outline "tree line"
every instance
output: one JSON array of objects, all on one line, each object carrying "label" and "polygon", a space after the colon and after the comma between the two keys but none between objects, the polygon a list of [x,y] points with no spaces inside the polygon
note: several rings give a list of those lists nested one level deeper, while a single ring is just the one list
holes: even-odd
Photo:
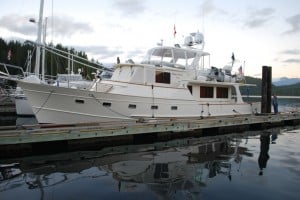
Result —
[{"label": "tree line", "polygon": [[[79,68],[84,76],[84,77],[88,79],[93,79],[92,73],[97,71],[84,65],[87,65],[102,69],[103,65],[97,61],[91,60],[91,62],[87,61],[88,57],[86,53],[82,51],[78,51],[73,48],[69,48],[65,47],[60,44],[55,45],[51,44],[47,45],[64,53],[61,53],[64,57],[49,52],[45,54],[45,75],[55,76],[58,74],[68,73],[68,52],[73,55],[80,57],[81,58],[73,57],[73,60],[81,62],[82,63],[73,62],[73,72],[77,73]],[[6,42],[4,39],[0,38],[0,63],[4,63],[18,66],[23,68],[23,70],[32,73],[34,72],[36,51],[36,45],[29,42],[11,41]],[[28,59],[30,55],[33,59]],[[87,59],[83,60],[79,58]]]}]

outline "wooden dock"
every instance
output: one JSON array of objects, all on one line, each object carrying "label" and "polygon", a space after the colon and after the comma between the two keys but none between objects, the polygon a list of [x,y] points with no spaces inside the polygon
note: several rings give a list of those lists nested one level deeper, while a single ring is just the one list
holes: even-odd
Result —
[{"label": "wooden dock", "polygon": [[16,112],[15,103],[11,101],[10,97],[8,96],[0,96],[0,116],[15,115],[16,115]]},{"label": "wooden dock", "polygon": [[93,149],[98,149],[102,147],[116,145],[142,142],[146,143],[171,139],[181,137],[212,135],[239,132],[250,130],[261,130],[278,126],[293,125],[300,125],[300,112],[288,112],[290,113],[250,115],[217,117],[186,119],[174,119],[168,120],[150,119],[140,122],[130,121],[103,123],[88,123],[76,124],[54,125],[42,125],[8,126],[0,127],[0,158],[29,155],[39,153],[49,153],[65,151]]}]

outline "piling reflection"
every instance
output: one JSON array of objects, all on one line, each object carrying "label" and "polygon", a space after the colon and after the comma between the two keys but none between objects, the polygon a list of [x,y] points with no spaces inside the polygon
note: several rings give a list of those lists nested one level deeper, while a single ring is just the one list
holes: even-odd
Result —
[{"label": "piling reflection", "polygon": [[[35,190],[40,199],[44,199],[50,189],[65,187],[73,183],[80,184],[85,180],[97,180],[101,182],[106,177],[111,179],[111,189],[115,192],[132,192],[140,190],[141,185],[145,188],[161,198],[174,198],[185,197],[200,198],[202,188],[207,186],[208,182],[216,177],[223,176],[229,182],[234,180],[233,170],[236,175],[240,171],[242,162],[244,157],[253,157],[253,154],[245,147],[240,146],[241,143],[245,144],[248,142],[245,136],[232,136],[228,135],[225,137],[211,137],[187,139],[183,139],[146,145],[133,145],[107,148],[100,151],[86,152],[76,152],[57,155],[39,157],[23,158],[18,163],[13,166],[4,166],[1,162],[0,189],[0,193],[20,189],[24,192],[28,192],[28,190]],[[261,140],[260,153],[258,161],[260,169],[265,169],[269,157],[268,153],[270,141],[270,135],[254,136],[253,137]],[[7,169],[19,169],[12,172],[8,176]],[[9,160],[12,162],[17,160]]]},{"label": "piling reflection", "polygon": [[258,162],[260,170],[259,175],[263,175],[263,169],[266,168],[267,164],[268,161],[270,157],[268,151],[269,153],[270,138],[270,134],[265,134],[267,135],[261,135],[260,138],[260,152],[258,160]]}]

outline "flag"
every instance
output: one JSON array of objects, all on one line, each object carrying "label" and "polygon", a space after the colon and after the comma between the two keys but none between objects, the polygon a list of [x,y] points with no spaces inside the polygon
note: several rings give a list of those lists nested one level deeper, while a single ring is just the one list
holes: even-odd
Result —
[{"label": "flag", "polygon": [[234,53],[233,52],[231,57],[232,61],[232,67],[234,65],[235,59]]},{"label": "flag", "polygon": [[241,67],[240,65],[239,70],[239,74],[242,75],[243,75],[242,65]]},{"label": "flag", "polygon": [[8,52],[7,59],[10,60],[11,60],[12,53],[10,49]]},{"label": "flag", "polygon": [[174,26],[174,39],[176,36],[176,32],[177,34],[176,30],[175,23]]},{"label": "flag", "polygon": [[235,61],[235,57],[233,52],[231,58],[233,62]]}]

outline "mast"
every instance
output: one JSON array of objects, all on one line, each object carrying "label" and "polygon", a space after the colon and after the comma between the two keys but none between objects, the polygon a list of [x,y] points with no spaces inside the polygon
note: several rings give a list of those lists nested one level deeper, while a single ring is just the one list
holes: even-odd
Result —
[{"label": "mast", "polygon": [[47,16],[44,21],[43,30],[43,42],[42,57],[42,79],[44,82],[45,78],[45,48],[46,42],[47,22]]},{"label": "mast", "polygon": [[39,76],[40,60],[40,56],[41,40],[42,29],[43,17],[43,12],[44,4],[44,0],[41,0],[40,5],[39,19],[38,24],[37,41],[36,57],[35,68],[35,75],[38,76]]}]

